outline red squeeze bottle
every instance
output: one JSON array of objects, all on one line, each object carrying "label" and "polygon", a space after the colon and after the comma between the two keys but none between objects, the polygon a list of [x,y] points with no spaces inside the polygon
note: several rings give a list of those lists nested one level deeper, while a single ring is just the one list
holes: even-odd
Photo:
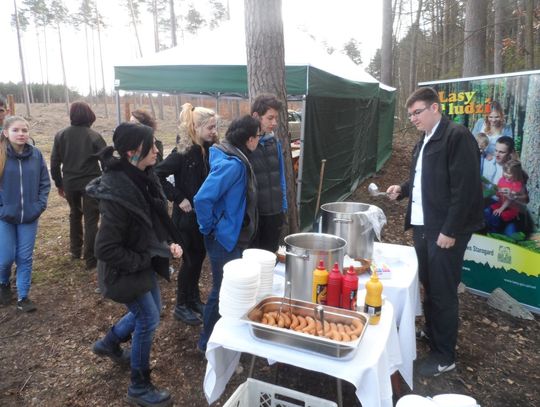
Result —
[{"label": "red squeeze bottle", "polygon": [[343,278],[340,271],[337,261],[334,265],[328,278],[327,293],[327,305],[335,307],[340,307],[340,303],[342,287],[342,282]]},{"label": "red squeeze bottle", "polygon": [[346,274],[343,278],[342,299],[342,308],[350,310],[356,310],[357,297],[358,285],[358,277],[355,271],[353,266],[351,265],[348,270]]}]

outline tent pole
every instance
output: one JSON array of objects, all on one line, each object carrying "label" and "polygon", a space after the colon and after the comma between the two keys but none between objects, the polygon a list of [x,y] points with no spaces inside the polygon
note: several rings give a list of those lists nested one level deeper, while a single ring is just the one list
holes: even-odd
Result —
[{"label": "tent pole", "polygon": [[304,145],[305,124],[306,112],[306,99],[305,94],[302,101],[302,118],[301,123],[300,146],[300,150],[298,171],[297,182],[297,196],[296,200],[297,210],[300,218],[300,207],[301,197],[302,181],[303,167]]},{"label": "tent pole", "polygon": [[118,126],[121,122],[121,112],[120,101],[120,97],[119,90],[116,90],[115,94],[116,106],[116,114],[117,124]]}]

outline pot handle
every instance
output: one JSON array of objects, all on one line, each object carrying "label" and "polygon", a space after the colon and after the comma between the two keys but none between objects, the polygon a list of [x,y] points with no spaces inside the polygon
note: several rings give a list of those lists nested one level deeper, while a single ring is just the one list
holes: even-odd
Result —
[{"label": "pot handle", "polygon": [[291,252],[287,252],[286,250],[285,254],[288,255],[295,257],[298,257],[304,260],[308,260],[309,258],[309,254],[298,254]]},{"label": "pot handle", "polygon": [[332,220],[336,223],[352,223],[352,219],[340,218],[335,218]]}]

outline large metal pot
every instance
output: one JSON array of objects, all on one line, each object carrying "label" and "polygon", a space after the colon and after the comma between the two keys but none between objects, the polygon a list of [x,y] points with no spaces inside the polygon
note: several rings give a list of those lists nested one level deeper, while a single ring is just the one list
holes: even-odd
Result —
[{"label": "large metal pot", "polygon": [[[290,281],[291,298],[307,301],[311,301],[312,297],[312,280],[313,272],[320,260],[324,261],[325,267],[329,270],[336,261],[342,269],[347,242],[343,239],[337,236],[327,234],[315,233],[297,233],[299,234],[288,235],[284,240],[286,248],[286,281]],[[285,292],[287,297],[289,292]]]},{"label": "large metal pot", "polygon": [[372,206],[367,204],[352,202],[335,202],[321,205],[322,218],[321,225],[322,232],[338,236],[347,241],[347,256],[354,258],[361,258],[372,259],[373,247],[375,236],[372,224],[369,217]]}]

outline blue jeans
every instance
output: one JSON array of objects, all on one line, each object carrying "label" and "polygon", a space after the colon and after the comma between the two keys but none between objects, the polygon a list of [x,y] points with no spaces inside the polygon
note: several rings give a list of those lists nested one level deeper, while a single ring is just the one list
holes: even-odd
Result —
[{"label": "blue jeans", "polygon": [[219,312],[219,293],[223,276],[223,266],[228,262],[235,259],[241,258],[243,250],[236,246],[230,253],[212,236],[204,236],[204,240],[207,253],[211,263],[212,273],[212,288],[204,308],[203,321],[203,328],[198,342],[198,346],[201,350],[205,351],[209,339],[212,333],[214,327],[220,317]]},{"label": "blue jeans", "polygon": [[111,329],[121,342],[128,341],[132,334],[131,363],[131,369],[149,370],[150,365],[150,354],[154,333],[159,324],[161,307],[160,291],[155,272],[154,275],[154,284],[151,290],[140,296],[133,302],[126,304],[129,312],[122,317]]},{"label": "blue jeans", "polygon": [[38,224],[38,219],[30,223],[13,224],[0,220],[0,236],[2,237],[0,245],[0,283],[4,284],[8,284],[13,263],[17,265],[17,282],[18,300],[26,298],[30,290],[32,269],[33,260],[32,256],[34,248]]}]

